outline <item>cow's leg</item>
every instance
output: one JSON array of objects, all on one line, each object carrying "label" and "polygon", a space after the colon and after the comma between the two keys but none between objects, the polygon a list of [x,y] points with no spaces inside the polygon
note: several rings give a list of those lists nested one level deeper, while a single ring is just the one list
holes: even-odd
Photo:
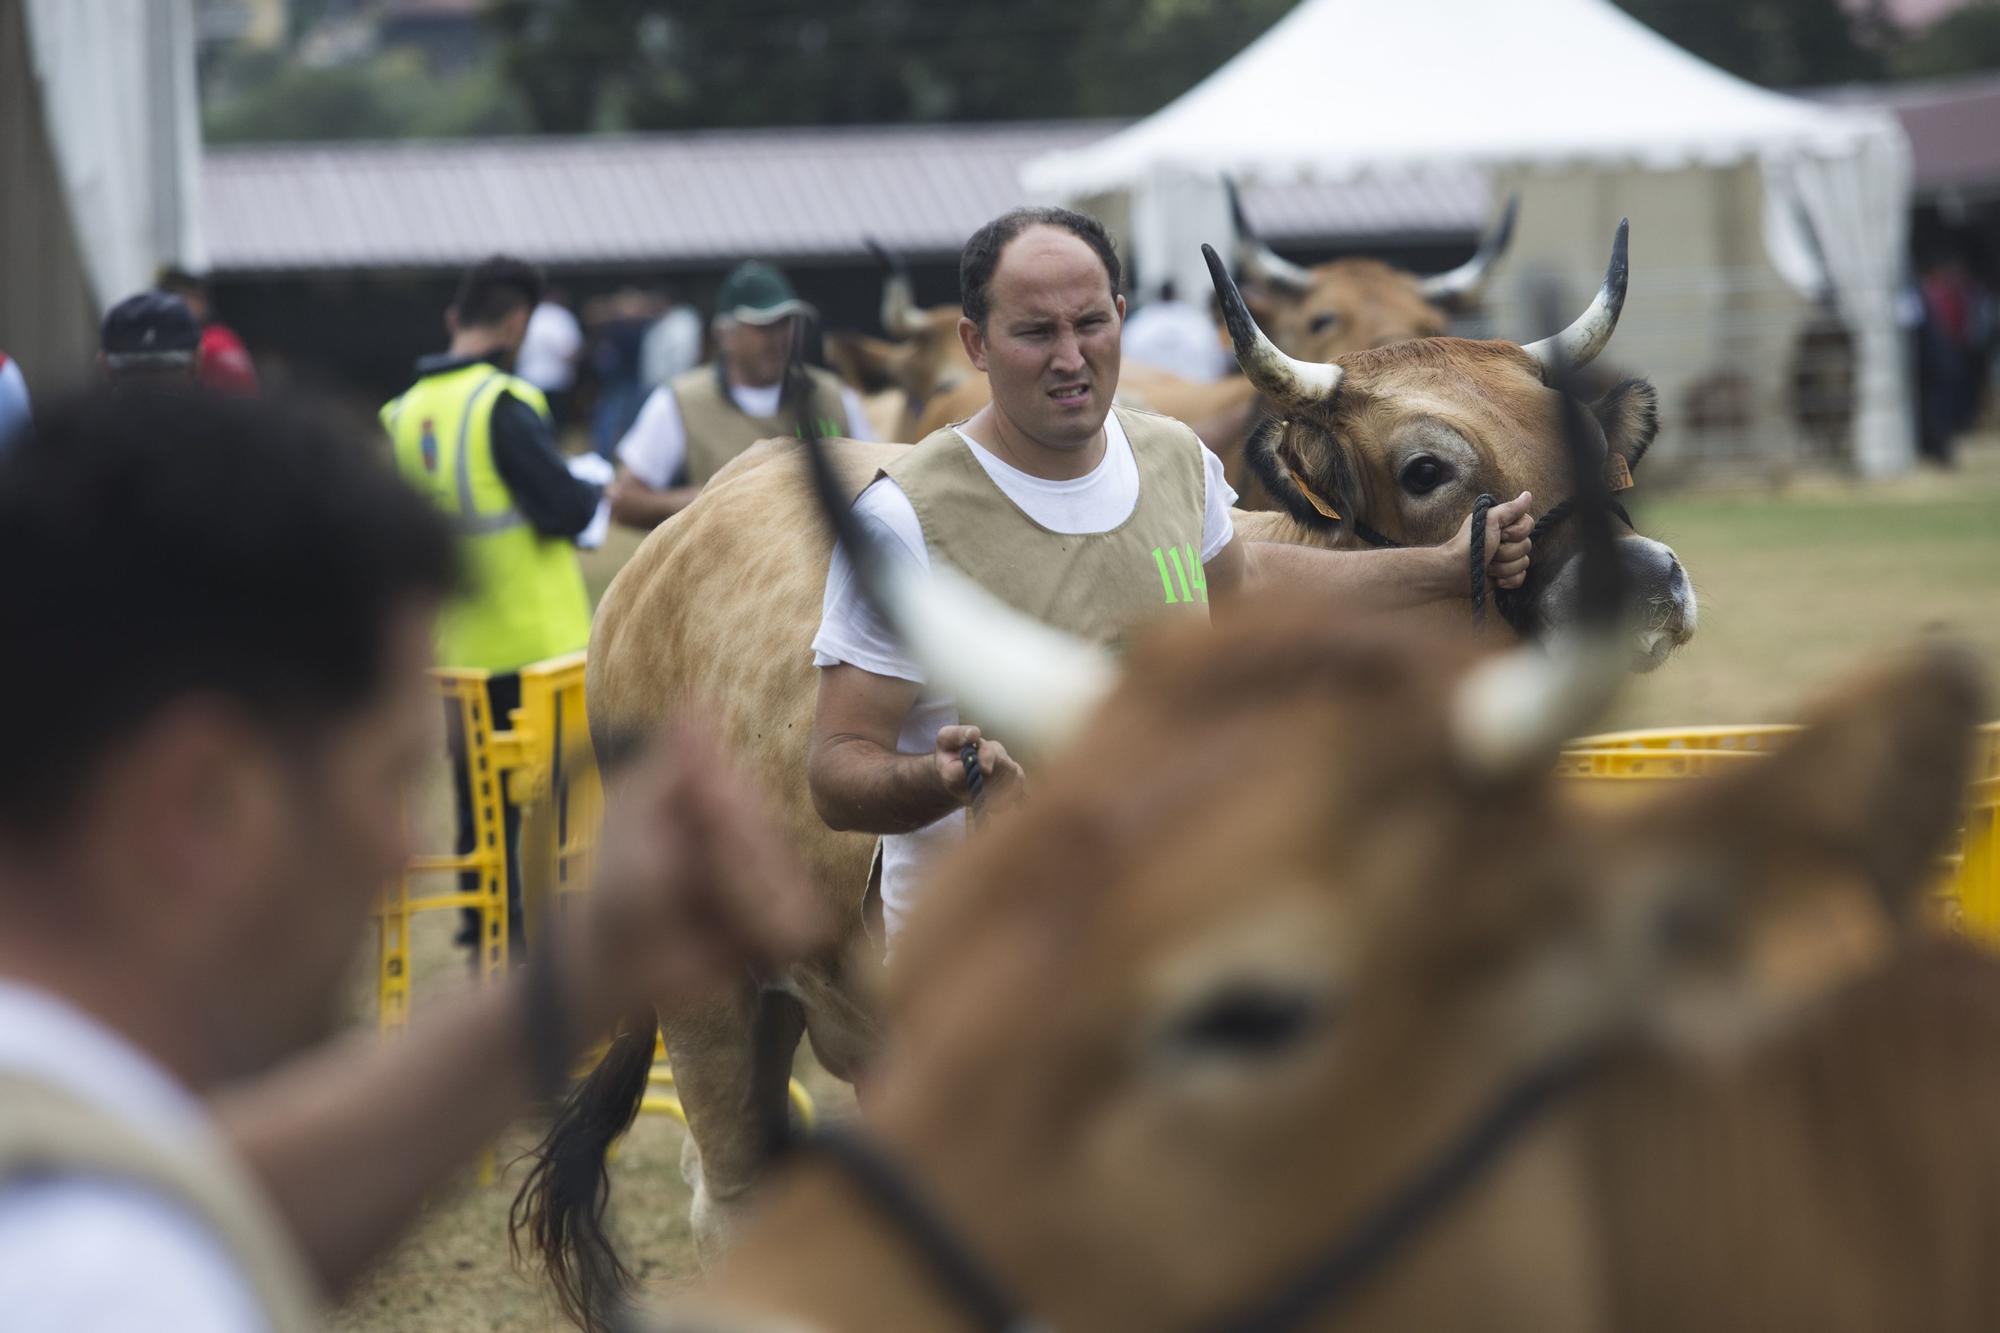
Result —
[{"label": "cow's leg", "polygon": [[677,1093],[687,1119],[689,1133],[683,1148],[682,1171],[693,1193],[690,1215],[698,1256],[705,1265],[722,1252],[742,1202],[784,1140],[791,1061],[805,1024],[798,1003],[787,995],[747,984],[725,998],[669,1016],[663,1026]]},{"label": "cow's leg", "polygon": [[870,987],[858,984],[853,974],[856,968],[880,968],[879,960],[858,950],[794,968],[794,987],[804,1005],[805,1021],[816,1060],[832,1075],[851,1084],[858,1084],[878,1049],[882,1033]]}]

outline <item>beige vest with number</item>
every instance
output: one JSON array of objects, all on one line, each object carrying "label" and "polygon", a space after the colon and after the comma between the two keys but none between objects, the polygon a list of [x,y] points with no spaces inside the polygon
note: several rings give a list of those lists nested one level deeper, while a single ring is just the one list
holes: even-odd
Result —
[{"label": "beige vest with number", "polygon": [[1117,527],[1102,533],[1054,533],[1028,516],[995,484],[953,427],[936,431],[884,471],[907,495],[920,521],[929,554],[952,565],[1013,606],[1054,627],[1100,643],[1116,644],[1142,622],[1169,613],[1207,614],[1207,590],[1201,564],[1206,496],[1206,475],[1199,438],[1180,421],[1123,405],[1113,408],[1132,446],[1140,490],[1134,511]]},{"label": "beige vest with number", "polygon": [[709,363],[672,378],[669,382],[682,418],[687,450],[687,484],[704,486],[721,468],[760,440],[797,434],[799,414],[813,420],[822,437],[844,437],[850,434],[840,380],[828,372],[812,366],[805,369],[812,388],[801,410],[783,402],[776,416],[753,416],[743,411],[725,391],[716,363]]},{"label": "beige vest with number", "polygon": [[[203,1141],[169,1148],[64,1091],[19,1075],[0,1075],[0,1194],[13,1185],[51,1177],[86,1177],[131,1184],[180,1206],[218,1241],[252,1289],[272,1333],[302,1333],[319,1328],[318,1293],[288,1229],[245,1168],[220,1147]],[[118,1255],[105,1255],[107,1280],[114,1280]]]}]

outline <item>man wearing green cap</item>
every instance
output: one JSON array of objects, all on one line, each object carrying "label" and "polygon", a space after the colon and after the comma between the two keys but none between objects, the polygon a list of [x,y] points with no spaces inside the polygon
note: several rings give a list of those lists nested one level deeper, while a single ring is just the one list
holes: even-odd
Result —
[{"label": "man wearing green cap", "polygon": [[807,419],[824,435],[871,440],[857,395],[829,372],[812,366],[793,367],[793,348],[806,307],[781,271],[761,261],[747,261],[728,275],[719,293],[714,327],[718,352],[714,360],[675,377],[652,393],[617,449],[619,472],[608,493],[613,518],[632,527],[651,528],[687,506],[716,472],[758,440],[797,433]]}]

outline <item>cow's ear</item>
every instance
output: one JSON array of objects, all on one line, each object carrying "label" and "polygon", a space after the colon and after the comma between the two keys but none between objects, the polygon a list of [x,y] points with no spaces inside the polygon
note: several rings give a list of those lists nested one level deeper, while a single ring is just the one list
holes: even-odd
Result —
[{"label": "cow's ear", "polygon": [[1628,469],[1635,471],[1659,430],[1658,395],[1653,386],[1643,379],[1631,378],[1619,383],[1592,405],[1591,410],[1603,432],[1610,450],[1624,459]]},{"label": "cow's ear", "polygon": [[1245,447],[1248,463],[1271,495],[1278,499],[1293,518],[1309,529],[1336,530],[1343,519],[1355,516],[1353,470],[1346,449],[1317,426],[1268,417],[1258,423]]},{"label": "cow's ear", "polygon": [[1765,756],[1747,756],[1720,776],[1680,783],[1646,808],[1618,815],[1592,899],[1602,958],[1616,959],[1612,989],[1644,1027],[1695,1048],[1735,1047],[1879,961],[1918,917],[1941,872],[1939,857],[1963,813],[1965,783],[1983,694],[1977,671],[1959,655],[1938,651],[1922,655],[1852,686],[1817,709],[1805,727]]},{"label": "cow's ear", "polygon": [[902,378],[908,367],[913,353],[912,345],[851,333],[828,334],[824,341],[827,362],[838,376],[865,392],[874,392],[893,387],[903,387]]}]

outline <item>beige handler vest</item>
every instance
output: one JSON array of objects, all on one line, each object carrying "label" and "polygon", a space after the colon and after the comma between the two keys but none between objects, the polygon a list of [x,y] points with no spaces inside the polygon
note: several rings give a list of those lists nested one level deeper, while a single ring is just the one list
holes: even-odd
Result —
[{"label": "beige handler vest", "polygon": [[1165,614],[1207,614],[1207,587],[1201,564],[1207,482],[1201,443],[1193,431],[1175,419],[1122,405],[1113,409],[1131,444],[1137,466],[1139,497],[1131,514],[1117,527],[1102,533],[1054,533],[1028,516],[996,485],[952,426],[935,432],[882,472],[904,491],[921,522],[928,553],[947,562],[1019,610],[1063,631],[1100,643],[1116,644],[1143,622]]},{"label": "beige handler vest", "polygon": [[681,415],[686,443],[687,484],[703,487],[721,468],[760,440],[797,434],[800,414],[815,422],[817,431],[826,438],[851,435],[839,379],[823,369],[805,367],[810,387],[804,406],[783,402],[776,416],[753,416],[743,411],[727,393],[720,363],[708,363],[668,380]]},{"label": "beige handler vest", "polygon": [[272,1333],[303,1333],[320,1328],[318,1291],[287,1227],[244,1166],[216,1144],[203,1141],[168,1147],[62,1090],[16,1075],[0,1075],[0,1190],[38,1178],[80,1176],[133,1184],[182,1207],[220,1243],[253,1291]]}]

